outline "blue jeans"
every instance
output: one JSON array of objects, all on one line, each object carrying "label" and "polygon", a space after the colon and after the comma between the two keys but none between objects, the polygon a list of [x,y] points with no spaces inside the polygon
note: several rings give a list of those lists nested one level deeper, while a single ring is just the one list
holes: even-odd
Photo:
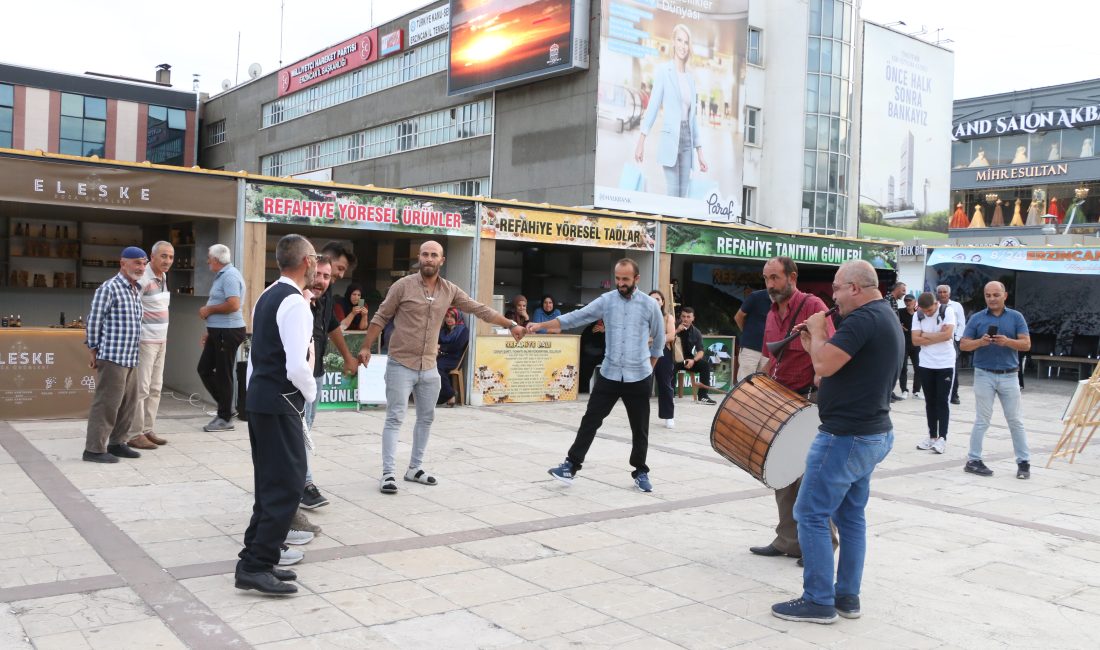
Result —
[{"label": "blue jeans", "polygon": [[[316,395],[314,400],[305,404],[303,415],[307,429],[312,435],[314,421],[319,403],[321,399],[321,391],[323,383],[323,375],[314,378],[316,386]],[[307,445],[305,454],[306,462],[305,484],[308,485],[313,483],[311,463],[311,459],[314,452]]]},{"label": "blue jeans", "polygon": [[676,163],[669,167],[663,167],[666,179],[666,194],[670,196],[684,198],[689,196],[691,189],[692,156],[693,152],[692,146],[690,122],[685,121],[680,124],[680,133]]},{"label": "blue jeans", "polygon": [[[859,595],[866,550],[866,530],[865,509],[869,496],[870,477],[876,465],[884,459],[892,447],[894,435],[892,430],[878,434],[851,436],[838,436],[819,430],[807,456],[806,470],[794,509],[799,541],[804,559],[804,599],[819,605],[833,606],[837,595]],[[839,532],[839,562],[834,579],[833,551],[829,521],[831,517]]]},{"label": "blue jeans", "polygon": [[416,421],[413,432],[413,445],[409,466],[410,470],[420,468],[430,434],[431,425],[434,420],[436,402],[440,389],[441,381],[437,369],[413,370],[402,366],[391,358],[388,362],[385,373],[387,410],[382,436],[383,448],[383,474],[394,474],[396,449],[401,426],[406,414],[410,395],[415,393]]},{"label": "blue jeans", "polygon": [[973,388],[976,402],[976,416],[970,438],[969,460],[981,460],[984,436],[989,427],[993,411],[994,398],[999,397],[1009,429],[1017,462],[1028,462],[1030,457],[1024,426],[1020,414],[1020,391],[1017,373],[998,374],[975,368]]}]

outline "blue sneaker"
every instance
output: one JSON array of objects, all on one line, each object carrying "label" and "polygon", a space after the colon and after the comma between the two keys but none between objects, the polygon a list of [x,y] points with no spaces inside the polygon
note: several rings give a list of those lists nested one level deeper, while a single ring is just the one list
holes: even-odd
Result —
[{"label": "blue sneaker", "polygon": [[833,624],[838,618],[836,607],[815,604],[802,598],[798,598],[793,600],[773,605],[772,612],[774,616],[784,620],[822,624]]},{"label": "blue sneaker", "polygon": [[835,608],[840,616],[850,619],[857,619],[861,617],[859,595],[837,595],[835,598]]},{"label": "blue sneaker", "polygon": [[573,472],[573,464],[567,459],[558,466],[550,469],[547,471],[552,477],[568,485],[572,485],[574,477]]},{"label": "blue sneaker", "polygon": [[652,486],[647,473],[640,473],[634,480],[636,486],[640,491],[648,493],[648,492],[652,492]]}]

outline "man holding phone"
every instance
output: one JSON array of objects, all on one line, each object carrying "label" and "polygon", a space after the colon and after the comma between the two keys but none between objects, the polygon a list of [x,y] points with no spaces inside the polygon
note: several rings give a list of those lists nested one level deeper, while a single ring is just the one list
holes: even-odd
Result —
[{"label": "man holding phone", "polygon": [[1019,360],[1018,353],[1030,350],[1031,344],[1028,326],[1022,314],[1005,306],[1007,291],[1002,283],[994,281],[985,285],[984,292],[987,309],[974,313],[967,323],[960,345],[961,351],[973,351],[974,387],[977,413],[971,434],[969,455],[964,471],[982,476],[992,476],[993,472],[982,461],[982,444],[992,416],[994,398],[999,397],[1010,431],[1018,468],[1017,479],[1028,479],[1030,475],[1029,452],[1023,423],[1020,414],[1020,390],[1017,379]]}]

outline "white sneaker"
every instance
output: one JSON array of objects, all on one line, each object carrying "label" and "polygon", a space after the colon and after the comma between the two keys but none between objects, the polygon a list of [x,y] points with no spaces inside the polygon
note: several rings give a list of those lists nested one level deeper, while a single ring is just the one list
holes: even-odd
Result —
[{"label": "white sneaker", "polygon": [[912,397],[917,400],[923,400],[924,398],[921,392],[917,391],[916,391],[912,393]]},{"label": "white sneaker", "polygon": [[941,454],[945,453],[946,443],[945,438],[939,437],[934,440],[932,448],[935,453]]},{"label": "white sneaker", "polygon": [[284,545],[282,545],[280,553],[280,558],[277,565],[284,566],[292,565],[301,561],[304,557],[304,553],[295,549],[291,549]]},{"label": "white sneaker", "polygon": [[288,534],[285,543],[292,545],[301,545],[306,544],[313,540],[316,534],[308,531],[291,529]]},{"label": "white sneaker", "polygon": [[674,429],[675,427],[675,422],[673,418],[668,418],[670,419],[665,420],[665,427],[668,429]]},{"label": "white sneaker", "polygon": [[915,446],[919,450],[930,450],[934,448],[934,438],[929,438],[922,441]]},{"label": "white sneaker", "polygon": [[909,391],[902,391],[901,395],[901,399],[904,400],[909,399],[910,395]]}]

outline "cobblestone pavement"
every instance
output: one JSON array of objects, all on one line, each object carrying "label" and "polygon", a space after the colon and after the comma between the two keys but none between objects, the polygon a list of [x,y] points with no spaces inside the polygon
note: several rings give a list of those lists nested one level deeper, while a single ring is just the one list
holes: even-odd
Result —
[{"label": "cobblestone pavement", "polygon": [[[15,648],[455,648],[643,648],[808,647],[881,648],[1100,647],[1100,439],[1071,465],[1063,459],[1043,468],[1061,432],[1060,415],[1075,384],[1067,380],[1031,381],[1024,394],[1024,415],[1034,456],[1031,481],[1017,480],[1007,429],[998,411],[986,441],[986,461],[996,474],[987,479],[962,472],[974,402],[968,386],[952,413],[952,435],[945,456],[913,448],[924,435],[923,401],[910,400],[895,404],[896,445],[873,479],[862,617],[825,626],[790,623],[770,616],[769,605],[801,593],[801,573],[791,558],[752,557],[746,547],[770,541],[776,516],[772,492],[710,450],[709,431],[715,408],[677,399],[676,430],[667,430],[653,417],[649,458],[655,490],[650,495],[634,491],[627,463],[630,435],[623,407],[615,407],[573,487],[554,482],[545,471],[562,460],[583,411],[583,402],[438,410],[425,466],[441,480],[435,487],[402,482],[397,496],[379,494],[381,411],[320,413],[317,424],[315,478],[332,503],[308,515],[325,532],[305,548],[297,597],[276,600],[233,589],[232,570],[251,508],[251,469],[246,424],[224,433],[202,433],[208,414],[165,396],[159,430],[171,443],[136,460],[106,466],[81,462],[84,421],[0,421],[0,648]],[[398,462],[407,458],[412,424],[406,421]]]}]

